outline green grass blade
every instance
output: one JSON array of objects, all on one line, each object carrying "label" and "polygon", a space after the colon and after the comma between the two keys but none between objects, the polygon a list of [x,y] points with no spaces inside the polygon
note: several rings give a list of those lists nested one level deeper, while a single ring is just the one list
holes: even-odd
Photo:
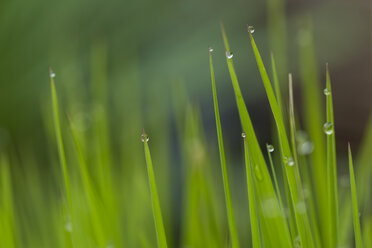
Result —
[{"label": "green grass blade", "polygon": [[[281,247],[292,247],[289,233],[288,226],[284,224],[279,205],[273,185],[261,150],[258,143],[251,120],[248,113],[239,85],[227,39],[223,25],[221,25],[222,33],[225,43],[226,55],[226,59],[235,95],[236,102],[240,118],[243,131],[246,135],[246,138],[251,156],[252,163],[255,165],[255,172],[259,173],[259,177],[255,177],[255,187],[257,194],[257,200],[261,206],[260,211],[265,211],[269,205],[270,209],[270,214],[272,218],[263,218],[260,222],[261,226],[265,233],[269,234],[265,244]],[[266,212],[262,214],[265,216]]]},{"label": "green grass blade", "polygon": [[184,178],[183,201],[182,240],[182,244],[186,246],[197,247],[215,248],[223,246],[221,230],[217,213],[217,206],[221,205],[221,201],[216,202],[215,181],[217,171],[212,169],[211,164],[207,155],[207,147],[203,131],[201,115],[198,106],[193,106],[187,102],[187,109],[183,134],[180,138],[181,143],[184,147],[183,152],[183,160],[185,164],[183,172]]},{"label": "green grass blade", "polygon": [[328,217],[328,197],[326,189],[327,188],[326,151],[325,141],[322,126],[324,123],[324,111],[322,107],[322,102],[319,75],[317,67],[317,61],[315,47],[311,25],[309,20],[305,18],[299,21],[303,23],[298,33],[299,47],[299,60],[300,74],[302,82],[302,87],[304,119],[304,127],[314,145],[314,150],[309,157],[311,166],[310,168],[312,175],[314,189],[314,193],[316,200],[316,207],[318,214],[320,227],[320,232],[323,246],[327,247],[331,247],[329,244],[330,238],[329,227],[330,223],[327,221]]},{"label": "green grass blade", "polygon": [[4,154],[0,154],[0,215],[0,247],[5,247],[10,248],[17,247],[16,242],[17,240],[15,226],[15,211],[13,200],[13,191],[10,168],[8,158]]},{"label": "green grass blade", "polygon": [[[72,226],[74,222],[72,216],[72,202],[70,181],[68,171],[63,141],[61,127],[59,111],[59,107],[57,95],[54,81],[55,73],[53,72],[51,67],[49,67],[49,73],[51,89],[52,105],[54,125],[54,129],[56,137],[58,152],[63,179],[64,188],[67,200],[67,206],[63,206],[63,213],[65,221],[71,221]],[[69,247],[73,247],[74,242],[72,238],[72,232],[65,230],[65,235],[66,245]]]},{"label": "green grass blade", "polygon": [[148,144],[149,139],[147,135],[143,129],[143,133],[141,137],[142,141],[144,144],[144,149],[147,168],[151,197],[153,210],[154,220],[156,229],[158,246],[160,248],[166,248],[167,244],[164,226],[161,211],[159,198],[158,196],[154,172],[151,158],[150,151]]},{"label": "green grass blade", "polygon": [[263,246],[261,244],[260,231],[258,216],[258,213],[256,207],[255,191],[254,187],[253,178],[252,171],[253,173],[251,158],[249,154],[247,139],[245,133],[243,133],[244,147],[245,160],[246,170],[247,183],[248,191],[249,204],[250,218],[251,225],[252,241],[252,247],[255,248],[259,248]]},{"label": "green grass blade", "polygon": [[[358,179],[358,184],[356,185],[358,198],[359,200],[359,205],[362,210],[369,206],[370,206],[371,197],[370,197],[372,190],[371,184],[372,180],[372,163],[371,159],[372,147],[372,111],[364,132],[365,134],[356,159],[358,165],[356,169],[356,176]],[[349,244],[350,236],[352,225],[352,213],[350,204],[341,204],[341,213],[342,219],[340,219],[341,231],[340,237],[341,239],[340,244]],[[344,195],[343,197],[343,201],[349,201],[348,197]],[[365,239],[368,235],[364,235]]]},{"label": "green grass blade", "polygon": [[365,247],[372,247],[372,216],[370,215],[368,215],[363,218],[363,234],[364,232],[363,239],[363,243]]},{"label": "green grass blade", "polygon": [[303,194],[297,161],[293,160],[282,115],[273,90],[267,73],[260,54],[253,37],[249,25],[248,27],[248,31],[252,47],[261,76],[275,121],[277,126],[279,137],[279,141],[283,160],[286,160],[285,172],[286,172],[289,188],[291,194],[292,204],[294,205],[296,222],[297,227],[301,244],[304,246],[311,246],[313,243],[312,236],[306,234],[310,228],[306,210],[303,209],[304,201]]},{"label": "green grass blade", "polygon": [[[290,128],[291,144],[294,157],[295,164],[298,164],[299,168],[300,168],[299,160],[297,155],[296,134],[296,126],[294,106],[293,85],[292,75],[290,72],[289,77],[289,114]],[[308,218],[309,216],[309,222],[310,228],[307,229],[308,233],[310,231],[312,236],[317,248],[320,247],[320,240],[317,225],[317,220],[315,210],[312,206],[313,201],[311,193],[309,194],[307,202],[308,202],[307,206],[309,213]],[[304,181],[308,186],[308,191],[310,192],[310,182],[309,175],[307,168],[303,168],[303,172],[302,173]]]},{"label": "green grass blade", "polygon": [[213,49],[209,47],[209,57],[211,76],[212,87],[213,93],[214,109],[216,122],[216,126],[218,139],[220,159],[224,189],[226,205],[228,219],[229,227],[231,238],[231,244],[233,248],[238,248],[239,246],[238,234],[236,228],[231,197],[229,182],[228,173],[226,163],[225,153],[223,141],[222,131],[219,111],[217,95],[216,87],[215,82],[214,67],[213,69],[212,53]]},{"label": "green grass blade", "polygon": [[276,173],[273,162],[271,154],[272,153],[274,148],[273,147],[272,145],[266,144],[267,152],[271,169],[273,176],[275,186],[279,202],[280,206],[280,207],[282,211],[283,216],[285,216],[284,211],[283,203],[279,186],[277,178]]},{"label": "green grass blade", "polygon": [[337,177],[336,156],[335,138],[334,121],[332,94],[330,76],[327,64],[326,71],[326,89],[323,91],[326,95],[327,121],[324,125],[324,130],[327,136],[327,183],[329,207],[329,214],[328,219],[330,226],[329,225],[331,235],[328,238],[330,243],[330,247],[337,247],[338,243],[339,233],[339,223],[338,214],[339,210],[338,203]]},{"label": "green grass blade", "polygon": [[349,168],[350,174],[350,180],[351,192],[353,211],[353,221],[354,225],[355,243],[355,248],[359,248],[363,247],[363,243],[359,218],[359,214],[357,196],[356,185],[354,172],[353,165],[352,155],[351,151],[350,144],[348,144]]},{"label": "green grass blade", "polygon": [[279,108],[280,112],[281,110],[281,115],[284,117],[283,113],[284,111],[282,104],[283,104],[281,91],[279,81],[277,72],[275,59],[273,53],[271,53],[271,57],[272,71],[274,87],[277,101]]},{"label": "green grass blade", "polygon": [[298,164],[297,152],[295,139],[296,133],[295,119],[294,108],[293,88],[292,74],[290,72],[289,77],[289,112],[290,128],[291,146],[292,146],[293,156],[296,165],[297,164]]},{"label": "green grass blade", "polygon": [[70,214],[71,214],[72,205],[71,198],[71,192],[69,176],[67,167],[66,158],[63,141],[61,127],[59,111],[59,107],[57,95],[54,80],[55,75],[51,68],[49,68],[49,72],[51,89],[52,102],[54,122],[54,126],[57,143],[60,162],[64,183]]},{"label": "green grass blade", "polygon": [[79,163],[80,172],[84,189],[88,202],[91,214],[91,218],[92,226],[94,230],[95,237],[99,245],[99,246],[103,247],[107,245],[107,242],[104,231],[105,229],[100,217],[103,214],[99,212],[99,205],[96,199],[96,195],[98,195],[98,192],[94,191],[93,183],[89,174],[88,168],[86,163],[86,159],[83,151],[79,136],[75,128],[72,123],[70,118],[68,118],[71,132],[73,138],[78,159]]}]

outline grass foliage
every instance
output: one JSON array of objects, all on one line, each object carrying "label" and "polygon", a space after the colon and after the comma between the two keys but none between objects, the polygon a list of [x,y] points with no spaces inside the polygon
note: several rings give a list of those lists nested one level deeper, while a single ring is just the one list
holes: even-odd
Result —
[{"label": "grass foliage", "polygon": [[[270,143],[278,143],[275,148],[267,143],[263,150],[256,132],[241,90],[226,30],[221,22],[226,61],[241,123],[242,149],[243,157],[237,160],[245,163],[245,177],[237,177],[235,173],[244,171],[242,163],[234,167],[228,156],[230,149],[223,142],[223,122],[219,110],[218,89],[213,64],[215,51],[209,46],[209,61],[216,128],[218,145],[211,142],[203,128],[202,116],[198,106],[192,104],[183,88],[174,87],[172,92],[177,139],[170,139],[168,128],[149,123],[140,115],[141,105],[138,99],[141,92],[135,75],[127,76],[133,87],[123,91],[123,96],[132,100],[132,106],[121,106],[119,101],[114,105],[119,113],[132,113],[122,119],[110,116],[112,106],[108,99],[106,46],[99,42],[92,47],[92,85],[91,100],[80,106],[78,94],[65,94],[53,71],[49,71],[50,97],[43,115],[49,150],[45,151],[51,166],[41,170],[33,156],[25,150],[2,153],[0,161],[0,247],[155,247],[234,247],[351,247],[372,247],[372,218],[370,205],[372,166],[370,157],[372,146],[372,117],[354,167],[349,144],[348,150],[350,178],[350,188],[340,188],[338,168],[340,159],[336,160],[336,138],[330,73],[327,64],[324,84],[325,105],[323,109],[322,92],[318,83],[312,41],[300,47],[303,100],[303,110],[298,109],[294,101],[294,81],[290,73],[288,80],[283,78],[283,71],[277,69],[274,54],[268,59],[271,63],[270,71],[266,65],[253,36],[253,27],[247,26],[248,38],[274,120],[275,132]],[[144,131],[140,136],[140,128],[144,123],[151,128],[151,139]],[[111,129],[111,122],[119,122],[123,130]],[[83,118],[77,112],[89,113],[89,120]],[[300,127],[299,116],[304,116],[304,128]],[[176,151],[175,143],[179,152],[178,156],[170,156]],[[152,109],[163,118],[156,110],[156,102]],[[165,117],[161,125],[170,121]],[[178,167],[171,159],[178,159]]]}]

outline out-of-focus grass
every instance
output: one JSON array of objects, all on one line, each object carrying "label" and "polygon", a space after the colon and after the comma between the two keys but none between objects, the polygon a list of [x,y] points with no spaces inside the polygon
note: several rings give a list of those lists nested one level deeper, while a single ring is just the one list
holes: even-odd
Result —
[{"label": "out-of-focus grass", "polygon": [[[288,75],[281,68],[279,74],[272,54],[272,79],[268,74],[262,56],[254,39],[253,29],[249,27],[247,41],[251,43],[253,53],[274,118],[279,144],[275,151],[267,145],[269,169],[251,118],[241,90],[226,32],[222,26],[225,51],[209,51],[213,98],[216,122],[218,146],[203,127],[204,111],[189,99],[184,88],[172,85],[172,90],[159,90],[157,86],[151,88],[151,94],[143,94],[136,60],[130,60],[131,67],[123,82],[117,81],[117,92],[109,92],[109,60],[107,53],[110,45],[103,40],[96,41],[91,48],[90,92],[66,87],[61,79],[50,70],[51,98],[43,102],[44,131],[49,145],[46,152],[50,166],[40,171],[33,147],[25,145],[0,157],[0,247],[155,247],[231,247],[307,247],[335,247],[353,243],[344,236],[352,236],[351,227],[354,220],[355,240],[357,245],[372,246],[368,234],[372,228],[369,212],[371,168],[368,154],[372,146],[371,141],[372,125],[368,127],[365,144],[361,147],[355,176],[350,153],[350,167],[352,203],[338,194],[334,123],[330,74],[326,72],[326,106],[323,106],[311,38],[307,33],[300,49],[304,102],[305,130],[299,130],[296,120],[292,77],[289,88],[281,75]],[[225,152],[230,145],[223,144],[223,127],[218,106],[224,104],[225,99],[217,101],[217,88],[212,59],[213,52],[225,54],[242,130],[235,130],[236,135],[243,135],[244,167],[242,162],[237,170],[246,174],[247,193],[244,199],[236,199],[241,190],[233,187],[233,166]],[[171,107],[164,108],[168,101],[164,98],[173,99],[173,119],[170,118]],[[272,160],[271,153],[280,153],[280,161]],[[358,208],[365,214],[359,224]],[[290,96],[288,103],[282,96],[281,90]],[[144,125],[152,137],[140,132]],[[241,222],[250,223],[250,230],[245,229]],[[287,202],[281,194],[281,184],[286,194]],[[153,119],[159,119],[162,125],[151,123]],[[323,132],[323,112],[327,114]],[[172,130],[171,120],[176,123],[176,130]],[[245,216],[242,209],[251,216],[241,221]],[[144,144],[145,157],[143,153],[141,140]],[[345,220],[339,224],[338,218]],[[143,108],[147,114],[142,116]]]}]

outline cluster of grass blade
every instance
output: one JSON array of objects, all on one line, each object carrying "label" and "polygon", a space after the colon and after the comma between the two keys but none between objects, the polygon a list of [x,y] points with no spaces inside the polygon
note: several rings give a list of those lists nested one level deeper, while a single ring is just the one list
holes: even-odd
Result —
[{"label": "cluster of grass blade", "polygon": [[[271,155],[273,149],[272,145],[267,145],[268,155],[273,175],[273,181],[270,177],[255,135],[249,115],[242,96],[233,63],[233,55],[230,48],[224,27],[221,22],[222,34],[225,46],[226,59],[234,90],[243,132],[247,179],[250,218],[251,222],[252,247],[261,247],[265,246],[272,247],[337,247],[340,243],[339,205],[338,194],[335,138],[331,83],[327,63],[326,70],[326,87],[324,91],[326,98],[326,122],[323,127],[327,140],[327,163],[322,165],[327,167],[326,177],[327,187],[327,201],[317,204],[327,207],[327,219],[321,219],[321,214],[314,209],[313,189],[308,170],[304,168],[304,172],[300,174],[300,167],[308,166],[302,158],[300,165],[297,153],[295,115],[294,110],[292,74],[289,74],[289,102],[290,140],[287,135],[282,108],[281,96],[275,64],[274,56],[271,55],[274,83],[276,94],[274,91],[252,34],[252,27],[248,25],[248,32],[255,58],[276,124],[279,142],[279,149],[281,154],[284,184],[289,191],[287,196],[289,199],[288,204],[289,214],[284,212],[284,208]],[[227,211],[232,239],[231,245],[236,248],[238,241],[232,237],[236,232],[232,213],[231,198],[229,190],[224,148],[222,140],[222,131],[218,109],[217,95],[212,60],[212,54],[213,49],[209,48],[210,65],[216,122],[225,192]],[[362,240],[360,228],[356,189],[350,147],[349,148],[351,193],[352,197],[354,217],[355,243],[357,247],[362,247]],[[327,230],[325,238],[321,244],[319,230],[320,226],[326,226]],[[307,186],[307,192],[306,200],[303,185],[303,181]],[[316,111],[312,115],[319,115]],[[303,174],[305,179],[300,179]],[[276,193],[273,187],[274,182]],[[312,180],[317,182],[317,178]],[[266,212],[267,208],[271,212]]]},{"label": "cluster of grass blade", "polygon": [[[321,110],[320,86],[316,84],[316,69],[311,42],[307,42],[300,52],[304,85],[304,111],[306,136],[300,125],[295,108],[292,73],[288,78],[288,84],[283,82],[283,64],[279,74],[273,52],[271,56],[271,81],[252,33],[252,27],[248,26],[248,37],[274,119],[277,149],[266,143],[266,153],[262,150],[244,99],[233,63],[234,59],[225,30],[221,23],[227,66],[230,76],[240,119],[244,162],[246,190],[242,191],[245,198],[236,200],[239,190],[232,178],[230,164],[227,159],[229,151],[224,144],[216,81],[213,64],[213,49],[209,46],[209,61],[220,166],[204,135],[201,113],[197,106],[191,105],[184,88],[174,88],[172,92],[178,143],[180,147],[180,172],[174,168],[166,157],[174,151],[167,142],[167,128],[146,124],[154,134],[151,144],[153,159],[150,154],[149,136],[143,130],[141,138],[144,154],[139,140],[138,129],[142,124],[140,92],[136,75],[128,73],[127,81],[136,83],[123,85],[121,91],[132,102],[131,106],[121,106],[122,94],[116,100],[117,112],[133,113],[127,118],[117,119],[123,132],[111,130],[106,65],[106,46],[99,41],[92,47],[92,101],[87,107],[77,104],[79,97],[70,92],[67,101],[56,96],[62,84],[55,84],[55,73],[50,69],[51,110],[46,108],[43,115],[50,149],[50,174],[38,171],[37,163],[26,149],[21,151],[21,157],[27,158],[27,168],[14,153],[0,155],[0,247],[155,247],[208,247],[255,247],[329,247],[350,246],[352,241],[348,238],[354,236],[355,247],[371,247],[372,217],[369,212],[372,166],[370,156],[372,145],[372,117],[354,170],[350,144],[348,149],[350,180],[350,190],[341,190],[338,185],[332,89],[329,70],[326,65],[324,94],[326,98],[325,112]],[[91,120],[90,129],[86,130],[85,122],[76,117],[76,112],[84,112],[84,107],[89,108]],[[176,197],[176,207],[171,209],[170,195],[174,194],[173,188],[179,187],[183,195]],[[176,178],[170,184],[166,175]],[[279,161],[272,158],[275,153],[279,154]],[[246,212],[249,219],[244,219],[242,212]],[[169,150],[160,155],[165,146]],[[286,102],[282,96],[289,96]]]}]

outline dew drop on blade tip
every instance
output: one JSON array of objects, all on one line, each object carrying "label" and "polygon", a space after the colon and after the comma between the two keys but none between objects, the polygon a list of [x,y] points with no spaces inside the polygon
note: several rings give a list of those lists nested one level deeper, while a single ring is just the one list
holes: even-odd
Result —
[{"label": "dew drop on blade tip", "polygon": [[214,51],[214,49],[210,46],[208,46],[208,50],[210,53]]},{"label": "dew drop on blade tip", "polygon": [[226,51],[226,56],[228,59],[232,59],[233,57],[233,53],[228,51]]},{"label": "dew drop on blade tip", "polygon": [[141,141],[144,142],[145,142],[145,139],[147,143],[149,141],[149,137],[147,135],[143,134],[141,136]]},{"label": "dew drop on blade tip", "polygon": [[274,146],[270,144],[268,144],[267,147],[267,149],[270,153],[274,151]]},{"label": "dew drop on blade tip", "polygon": [[251,34],[252,34],[256,31],[255,30],[254,26],[248,26],[248,28]]},{"label": "dew drop on blade tip", "polygon": [[246,138],[246,133],[242,132],[244,133],[241,134],[242,138]]}]

